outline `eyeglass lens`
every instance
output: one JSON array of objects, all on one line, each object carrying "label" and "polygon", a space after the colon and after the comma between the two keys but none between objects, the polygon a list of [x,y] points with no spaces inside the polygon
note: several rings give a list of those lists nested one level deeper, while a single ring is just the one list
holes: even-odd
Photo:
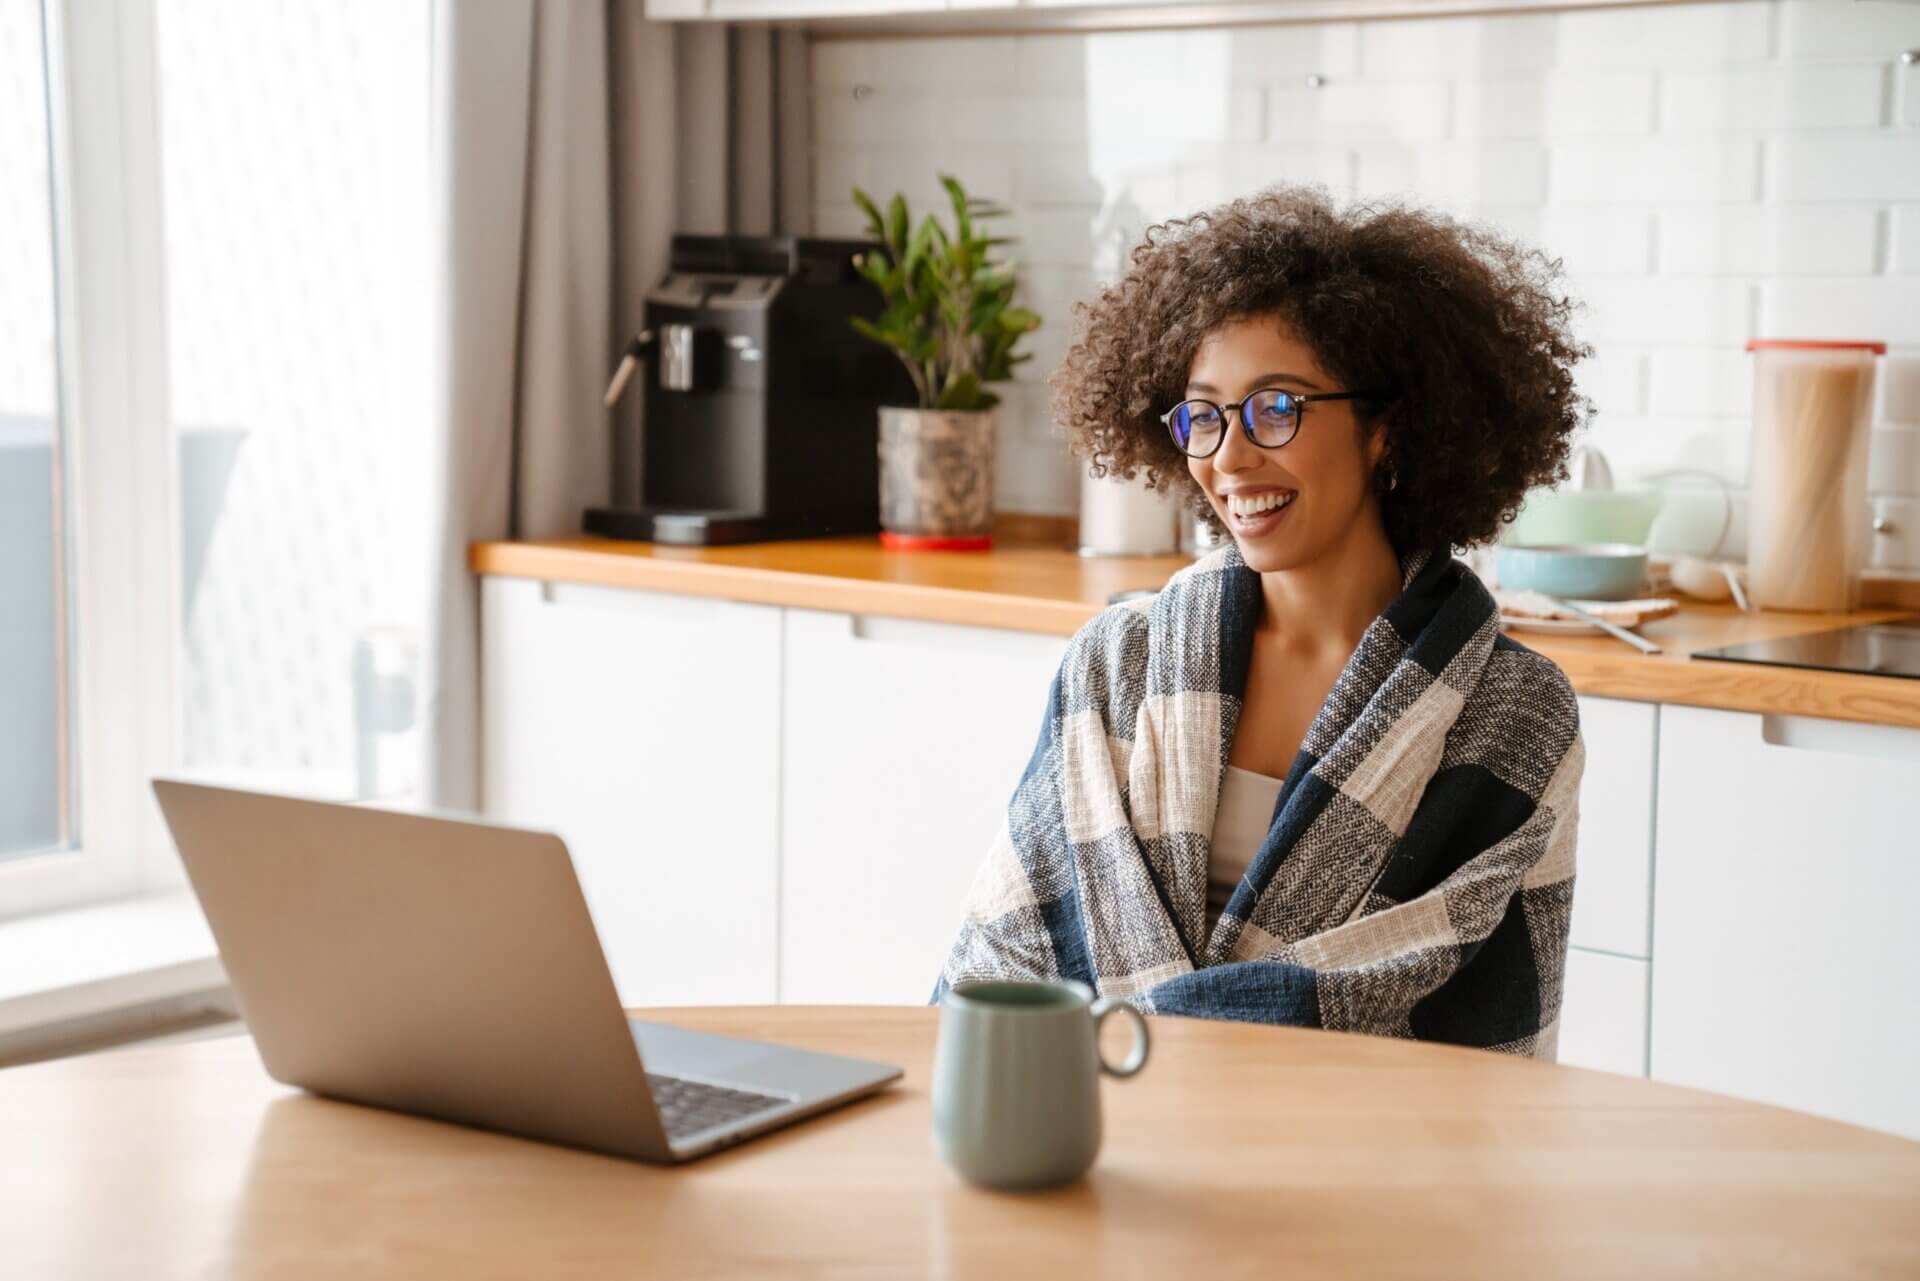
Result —
[{"label": "eyeglass lens", "polygon": [[[1253,393],[1236,407],[1250,425],[1253,438],[1258,445],[1271,448],[1286,444],[1297,430],[1299,418],[1299,404],[1291,393],[1275,389],[1263,389]],[[1205,456],[1219,447],[1227,416],[1220,406],[1204,400],[1187,400],[1177,406],[1168,419],[1176,444],[1186,453]]]}]

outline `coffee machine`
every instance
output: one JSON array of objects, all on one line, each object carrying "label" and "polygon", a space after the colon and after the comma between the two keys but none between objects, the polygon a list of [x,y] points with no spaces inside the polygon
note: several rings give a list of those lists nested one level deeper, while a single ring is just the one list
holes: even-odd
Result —
[{"label": "coffee machine", "polygon": [[878,529],[877,409],[882,403],[914,404],[912,380],[893,353],[853,331],[850,317],[877,318],[883,299],[852,265],[856,255],[880,249],[869,242],[810,238],[674,235],[666,275],[646,296],[643,332],[630,344],[607,398],[610,406],[631,377],[646,378],[640,506],[587,509],[585,530],[610,537],[682,544],[714,544],[866,532]]}]

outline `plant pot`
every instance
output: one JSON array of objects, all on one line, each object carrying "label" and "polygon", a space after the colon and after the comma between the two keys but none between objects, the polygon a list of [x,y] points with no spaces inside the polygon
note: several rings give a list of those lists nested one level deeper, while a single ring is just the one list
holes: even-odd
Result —
[{"label": "plant pot", "polygon": [[898,548],[981,549],[990,546],[992,512],[995,411],[952,411],[883,406],[879,412],[879,501],[882,545]]}]

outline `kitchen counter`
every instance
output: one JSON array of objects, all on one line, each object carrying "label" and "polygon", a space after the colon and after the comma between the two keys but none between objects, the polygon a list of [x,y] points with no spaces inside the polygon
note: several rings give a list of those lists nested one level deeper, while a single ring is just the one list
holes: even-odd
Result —
[{"label": "kitchen counter", "polygon": [[[803,608],[1070,636],[1118,591],[1157,587],[1190,560],[1183,556],[1086,558],[1074,554],[1056,537],[1030,530],[999,538],[987,553],[890,552],[869,537],[694,548],[590,538],[476,543],[470,548],[469,565],[476,574],[617,587]],[[1514,638],[1555,660],[1583,695],[1920,728],[1920,680],[1688,659],[1691,651],[1883,620],[1911,611],[1883,608],[1840,614],[1742,613],[1730,605],[1686,604],[1676,616],[1645,624],[1640,633],[1663,647],[1661,656],[1644,656],[1611,637],[1517,632]]]}]

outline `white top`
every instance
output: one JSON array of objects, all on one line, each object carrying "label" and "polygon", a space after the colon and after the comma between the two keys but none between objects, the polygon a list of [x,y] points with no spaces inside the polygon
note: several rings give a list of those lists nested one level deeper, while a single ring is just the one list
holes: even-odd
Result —
[{"label": "white top", "polygon": [[1284,780],[1229,765],[1223,782],[1212,835],[1208,879],[1208,921],[1218,916],[1241,880],[1269,830],[1278,796]]}]

